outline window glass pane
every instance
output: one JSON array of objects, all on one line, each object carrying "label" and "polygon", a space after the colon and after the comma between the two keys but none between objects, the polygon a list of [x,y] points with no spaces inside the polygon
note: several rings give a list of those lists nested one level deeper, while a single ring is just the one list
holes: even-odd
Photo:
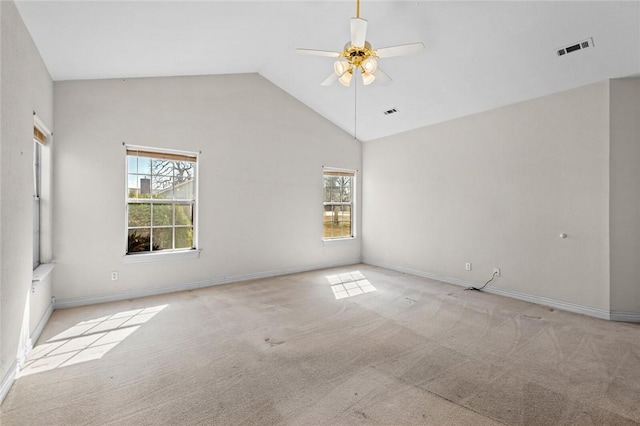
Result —
[{"label": "window glass pane", "polygon": [[136,173],[143,174],[151,174],[151,159],[146,157],[135,157],[137,158],[137,162],[138,172]]},{"label": "window glass pane", "polygon": [[194,177],[195,163],[186,161],[174,161],[174,176],[179,183],[191,180]]},{"label": "window glass pane", "polygon": [[351,188],[350,184],[345,186],[342,189],[342,201],[345,202],[351,202]]},{"label": "window glass pane", "polygon": [[194,198],[194,181],[195,163],[183,161],[176,161],[174,171],[174,186],[175,184],[174,195],[175,199],[188,199],[190,200]]},{"label": "window glass pane", "polygon": [[175,225],[193,225],[193,210],[192,205],[185,205],[175,204]]},{"label": "window glass pane", "polygon": [[128,198],[150,198],[150,179],[148,175],[141,175],[129,174],[127,182]]},{"label": "window glass pane", "polygon": [[173,199],[173,176],[157,176],[153,175],[152,178],[152,197],[159,199]]},{"label": "window glass pane", "polygon": [[153,226],[169,226],[173,225],[173,204],[153,204]]},{"label": "window glass pane", "polygon": [[347,172],[342,172],[338,175],[324,175],[323,202],[325,203],[323,217],[323,235],[325,239],[336,238],[346,238],[353,237],[352,222],[352,214],[353,202],[352,198],[353,192],[354,174],[345,175]]},{"label": "window glass pane", "polygon": [[180,183],[176,182],[174,189],[174,199],[181,200],[194,200],[194,192],[193,190],[194,186],[193,184],[194,180],[190,179]]},{"label": "window glass pane", "polygon": [[336,202],[340,202],[341,200],[341,194],[340,187],[336,186],[331,188],[331,199],[330,201]]},{"label": "window glass pane", "polygon": [[[149,150],[148,157],[135,155],[127,155],[127,196],[132,199],[152,198],[159,203],[129,203],[128,224],[128,253],[163,250],[194,248],[194,231],[193,224],[194,214],[196,161],[168,159],[160,153],[156,154]],[[190,202],[174,203],[174,200],[189,200]]]},{"label": "window glass pane", "polygon": [[138,186],[140,189],[140,194],[141,198],[150,198],[151,192],[151,180],[149,175],[138,176],[139,184],[138,182]]},{"label": "window glass pane", "polygon": [[[324,226],[324,238],[331,238],[347,236],[351,236],[350,219],[350,206],[343,206],[336,205],[332,206],[325,206]],[[347,211],[343,210],[347,207]]]},{"label": "window glass pane", "polygon": [[134,198],[137,196],[133,196],[130,194],[138,194],[139,192],[138,180],[138,176],[133,174],[129,174],[128,176],[128,180],[127,184],[128,192],[130,198]]},{"label": "window glass pane", "polygon": [[328,238],[332,238],[333,236],[331,230],[331,225],[327,223],[325,223],[323,227],[323,238],[327,239]]},{"label": "window glass pane", "polygon": [[329,205],[325,205],[324,208],[324,217],[323,221],[326,222],[331,222],[333,219],[333,214],[332,212],[333,206]]},{"label": "window glass pane", "polygon": [[151,225],[151,205],[144,203],[145,204],[130,203],[128,211],[128,227],[147,227]]},{"label": "window glass pane", "polygon": [[130,174],[134,174],[138,173],[137,161],[137,157],[135,156],[127,156],[127,172]]},{"label": "window glass pane", "polygon": [[173,248],[173,228],[153,228],[153,242],[154,250],[164,250]]},{"label": "window glass pane", "polygon": [[40,263],[40,202],[38,198],[34,198],[33,205],[33,263],[32,265],[34,270]]},{"label": "window glass pane", "polygon": [[325,184],[323,190],[323,202],[329,202],[330,200],[330,192],[331,194],[330,188],[327,184],[326,186],[326,177],[325,179]]},{"label": "window glass pane", "polygon": [[347,206],[343,206],[343,214],[342,218],[343,222],[343,236],[348,237],[349,237],[353,236],[352,223],[352,206],[348,205]]},{"label": "window glass pane", "polygon": [[127,253],[131,253],[140,252],[150,251],[150,229],[146,228],[147,229],[130,229],[128,233],[128,246]]},{"label": "window glass pane", "polygon": [[168,177],[172,178],[174,174],[174,166],[175,162],[173,160],[159,159],[152,159],[151,163],[152,167],[152,175]]},{"label": "window glass pane", "polygon": [[176,245],[175,247],[176,249],[181,248],[193,248],[193,227],[176,227],[175,230]]},{"label": "window glass pane", "polygon": [[173,199],[174,171],[174,166],[175,162],[171,160],[157,159],[152,159],[152,190],[153,198],[168,199]]}]

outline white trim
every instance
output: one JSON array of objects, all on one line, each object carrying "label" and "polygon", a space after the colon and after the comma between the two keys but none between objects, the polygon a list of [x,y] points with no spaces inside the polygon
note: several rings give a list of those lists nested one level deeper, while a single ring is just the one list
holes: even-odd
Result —
[{"label": "white trim", "polygon": [[341,242],[357,240],[358,238],[357,236],[354,236],[350,237],[342,237],[338,238],[322,239],[323,243],[328,243]]},{"label": "white trim", "polygon": [[[561,310],[585,315],[607,320],[612,319],[609,310],[581,305],[549,298],[522,293],[510,290],[506,290],[497,288],[487,287],[482,291],[490,293],[512,298],[550,307]],[[440,281],[465,287],[470,287],[477,286],[478,284],[456,278],[438,275],[405,267],[387,264],[369,259],[363,259],[363,263],[413,275]]]},{"label": "white trim", "polygon": [[14,361],[9,368],[7,373],[0,384],[0,404],[2,403],[9,392],[16,378],[18,369],[17,360]]},{"label": "white trim", "polygon": [[610,316],[611,316],[611,320],[625,322],[633,322],[635,323],[640,322],[640,312],[613,311],[611,311]]},{"label": "white trim", "polygon": [[495,288],[488,288],[483,291],[508,297],[554,308],[561,310],[585,315],[602,319],[609,320],[612,318],[609,310],[605,309],[586,306],[564,301],[512,291]]},{"label": "white trim", "polygon": [[52,135],[53,134],[40,118],[34,112],[34,125],[42,132],[48,137]]},{"label": "white trim", "polygon": [[341,168],[337,168],[323,165],[322,167],[324,172],[324,170],[329,171],[340,172],[344,172],[356,174],[358,171],[358,169]]},{"label": "white trim", "polygon": [[134,150],[156,152],[161,153],[183,155],[188,156],[192,156],[198,159],[199,152],[194,151],[182,150],[169,149],[165,148],[160,148],[148,146],[136,145],[128,144],[124,143],[125,150]]},{"label": "white trim", "polygon": [[161,261],[183,259],[195,259],[200,257],[200,250],[196,249],[191,249],[187,250],[174,251],[162,252],[157,252],[134,254],[126,254],[122,257],[125,264],[130,263],[143,263]]},{"label": "white trim", "polygon": [[37,268],[33,270],[32,277],[32,282],[38,282],[43,280],[52,272],[55,267],[55,263],[42,263]]},{"label": "white trim", "polygon": [[251,280],[259,279],[329,268],[349,265],[360,264],[360,259],[357,258],[333,263],[310,265],[273,270],[240,275],[228,276],[206,280],[145,289],[134,290],[120,293],[97,296],[55,300],[55,309],[61,309],[122,300],[151,296],[220,285]]},{"label": "white trim", "polygon": [[43,330],[50,318],[54,310],[55,304],[55,298],[52,297],[51,303],[45,312],[35,328],[30,338],[31,342],[37,342]]},{"label": "white trim", "polygon": [[[128,225],[129,205],[129,193],[128,182],[129,174],[127,150],[136,150],[152,152],[190,156],[195,157],[194,189],[193,200],[181,200],[177,199],[171,200],[159,200],[149,199],[144,201],[152,204],[164,202],[168,201],[173,204],[189,201],[194,209],[195,219],[192,224],[193,231],[193,243],[194,249],[189,249],[198,252],[197,254],[185,255],[183,254],[170,256],[163,253],[164,257],[150,258],[143,260],[138,259],[134,260],[127,260],[127,254],[124,255],[125,263],[139,263],[164,260],[191,258],[199,258],[198,238],[199,208],[199,193],[198,189],[199,185],[200,152],[158,148],[127,144],[123,142],[125,150],[124,163],[125,161],[125,173],[124,177],[125,187],[124,196],[124,245],[125,253],[128,249],[128,241],[129,229]],[[171,227],[175,230],[175,222]],[[143,254],[133,254],[137,257]],[[155,253],[147,253],[150,255],[155,255]]]},{"label": "white trim", "polygon": [[[322,165],[323,173],[323,192],[324,190],[324,172],[341,172],[353,174],[352,183],[351,203],[338,203],[324,202],[324,191],[323,194],[323,207],[328,204],[341,205],[347,205],[351,206],[351,237],[331,238],[323,238],[324,242],[328,241],[345,240],[350,240],[358,238],[357,228],[358,224],[357,215],[359,207],[357,200],[358,195],[357,186],[359,177],[359,173],[358,169],[349,169],[329,167]],[[322,222],[324,225],[324,216],[322,216]],[[324,209],[323,208],[322,213],[324,215]]]},{"label": "white trim", "polygon": [[21,369],[25,366],[28,356],[33,348],[33,343],[31,338],[28,338],[18,353],[17,360],[17,367],[16,371],[17,375],[16,378],[18,378],[20,374]]},{"label": "white trim", "polygon": [[40,320],[30,337],[25,344],[25,345],[19,359],[14,360],[7,373],[0,384],[0,404],[4,401],[14,382],[19,375],[20,364],[23,364],[31,351],[33,347],[33,342],[37,342],[45,326],[49,320],[53,312],[55,299],[52,297],[52,301]]}]

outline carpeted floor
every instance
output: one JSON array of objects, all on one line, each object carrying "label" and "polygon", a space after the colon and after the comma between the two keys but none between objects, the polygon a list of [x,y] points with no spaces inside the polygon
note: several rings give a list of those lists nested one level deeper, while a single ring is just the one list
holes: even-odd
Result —
[{"label": "carpeted floor", "polygon": [[184,424],[257,425],[423,424],[452,425],[519,424],[638,424],[640,420],[640,325],[610,322],[586,317],[370,266],[358,265],[113,303],[55,311],[20,378],[15,383],[2,406],[0,422],[3,426],[22,425]]}]

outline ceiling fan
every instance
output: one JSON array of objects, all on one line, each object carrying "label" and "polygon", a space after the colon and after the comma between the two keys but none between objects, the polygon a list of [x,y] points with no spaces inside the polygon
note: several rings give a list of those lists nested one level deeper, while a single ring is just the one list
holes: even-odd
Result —
[{"label": "ceiling fan", "polygon": [[420,42],[376,49],[372,49],[371,44],[366,40],[367,20],[361,19],[359,15],[360,9],[360,0],[357,0],[356,17],[350,19],[351,39],[345,44],[343,52],[338,52],[300,48],[296,49],[297,54],[342,58],[334,63],[334,72],[320,84],[327,87],[337,80],[345,86],[349,86],[354,73],[360,69],[364,86],[368,85],[377,80],[379,84],[388,84],[392,79],[378,68],[376,59],[408,55],[420,52],[424,49],[424,45]]}]

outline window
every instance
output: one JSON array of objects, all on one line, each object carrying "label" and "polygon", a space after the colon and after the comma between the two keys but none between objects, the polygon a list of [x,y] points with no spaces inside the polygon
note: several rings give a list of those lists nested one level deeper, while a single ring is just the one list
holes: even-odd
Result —
[{"label": "window", "polygon": [[34,144],[33,157],[33,181],[34,185],[33,190],[33,267],[34,271],[41,263],[40,249],[41,245],[41,228],[40,224],[41,220],[41,179],[42,174],[41,169],[42,145],[46,143],[46,134],[34,125],[33,146]]},{"label": "window", "polygon": [[127,147],[126,155],[127,159],[127,254],[136,254],[196,249],[196,234],[195,223],[196,199],[197,154],[169,151],[157,151],[147,148]]},{"label": "window", "polygon": [[323,226],[323,233],[324,239],[329,239],[350,238],[354,237],[353,219],[354,209],[353,199],[354,193],[355,171],[349,171],[324,168],[324,195],[323,203],[324,207]]}]

